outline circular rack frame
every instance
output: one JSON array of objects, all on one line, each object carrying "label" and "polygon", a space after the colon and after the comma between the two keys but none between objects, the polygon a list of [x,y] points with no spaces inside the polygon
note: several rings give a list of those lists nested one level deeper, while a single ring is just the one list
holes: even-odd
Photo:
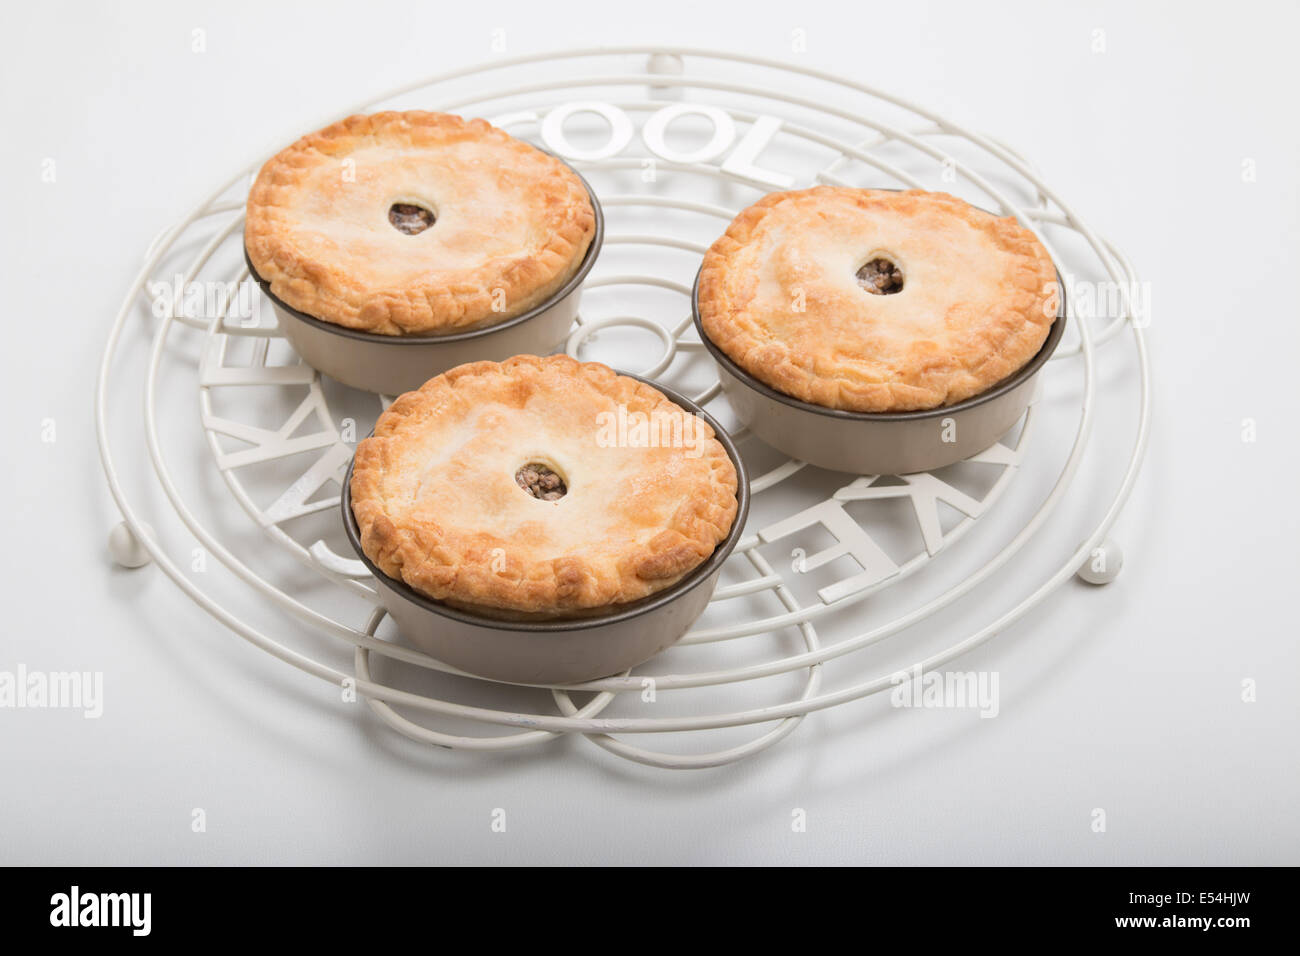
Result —
[{"label": "circular rack frame", "polygon": [[[234,500],[276,545],[353,596],[375,603],[365,567],[319,541],[301,542],[281,526],[291,519],[337,506],[337,497],[308,500],[321,486],[340,477],[352,452],[332,418],[318,374],[301,364],[266,364],[277,329],[231,322],[229,293],[212,316],[185,315],[180,296],[227,243],[241,241],[244,197],[228,195],[260,167],[260,159],[220,186],[152,244],[114,319],[102,360],[96,394],[96,434],[109,488],[124,519],[112,536],[114,555],[146,555],[192,600],[236,634],[287,664],[334,684],[353,687],[385,724],[415,740],[456,749],[491,751],[529,747],[562,735],[576,735],[622,758],[664,768],[720,766],[761,751],[790,734],[805,715],[888,690],[900,669],[832,691],[822,689],[825,665],[898,634],[977,590],[1029,542],[1068,495],[1093,426],[1096,348],[1129,331],[1141,377],[1131,456],[1108,504],[1083,542],[1015,603],[978,629],[905,669],[930,671],[979,646],[1033,609],[1080,570],[1103,543],[1132,491],[1147,445],[1150,411],[1149,367],[1143,326],[1131,298],[1139,277],[1118,249],[1096,236],[1019,154],[914,104],[817,70],[757,57],[688,48],[613,47],[516,57],[420,80],[344,111],[340,117],[427,89],[473,78],[476,91],[425,107],[488,116],[518,135],[538,120],[537,110],[479,114],[483,105],[517,99],[590,111],[591,102],[571,103],[575,90],[649,91],[649,96],[604,101],[625,115],[673,107],[685,91],[736,98],[720,122],[768,126],[771,138],[829,152],[833,160],[816,171],[814,182],[848,184],[853,163],[909,188],[925,188],[913,173],[881,155],[886,147],[908,147],[1037,232],[1059,265],[1063,263],[1043,227],[1072,231],[1117,291],[1120,308],[1100,330],[1078,317],[1069,295],[1069,320],[1078,342],[1062,344],[1048,368],[1077,362],[1082,378],[1075,440],[1053,485],[1035,512],[996,555],[949,589],[893,620],[842,640],[823,642],[816,622],[908,577],[955,543],[1001,498],[1017,472],[1041,411],[1031,406],[1013,447],[1000,443],[974,459],[1001,469],[990,489],[978,500],[927,473],[886,485],[876,476],[849,477],[830,499],[745,534],[730,560],[748,576],[718,588],[714,603],[769,594],[782,608],[776,614],[690,632],[681,646],[710,644],[795,629],[802,650],[743,665],[646,677],[631,673],[550,690],[555,712],[529,713],[458,703],[400,689],[375,678],[371,657],[452,674],[458,672],[406,646],[377,636],[385,613],[375,606],[360,629],[333,619],[260,576],[206,527],[186,503],[169,470],[157,421],[159,378],[171,332],[188,326],[205,336],[197,387],[206,443]],[[251,590],[307,625],[354,648],[352,673],[317,660],[251,625],[193,581],[160,544],[129,501],[119,477],[108,426],[115,362],[128,317],[138,306],[151,274],[180,241],[204,237],[153,336],[144,391],[144,440],[156,479],[180,521],[201,545]],[[621,695],[718,687],[802,672],[801,688],[791,699],[728,712],[666,716],[606,717],[601,713]],[[848,554],[862,570],[819,591],[819,602],[801,602],[787,578],[760,551],[760,547],[814,525],[835,535],[836,546],[801,560],[789,573],[800,574]],[[910,500],[918,520],[922,546],[905,562],[886,558],[843,505],[853,501],[900,498]],[[659,338],[664,354],[638,374],[659,377],[679,358],[704,360],[701,343],[683,337],[691,327],[688,304],[685,319],[668,326],[640,315],[579,319],[565,347],[575,357],[595,333],[614,326],[642,328]],[[306,397],[281,427],[270,430],[221,417],[213,410],[213,393],[252,384],[307,389]],[[664,214],[709,217],[721,229],[737,210],[713,203],[650,193],[606,193],[597,189],[606,211],[634,206]],[[682,753],[653,750],[625,740],[626,735],[685,733],[753,725],[762,731],[742,743],[708,751]],[[241,467],[319,451],[308,473],[294,473],[281,498],[263,508],[240,480]],[[760,190],[773,186],[705,161],[679,162],[655,159],[659,171]],[[654,274],[603,275],[599,263],[586,289],[632,286],[666,289],[689,303],[690,285]],[[605,245],[651,246],[702,256],[706,245],[677,237],[611,231]],[[480,736],[444,732],[414,721],[404,710],[509,730]],[[583,173],[644,169],[644,158],[567,156]],[[751,481],[751,493],[771,495],[805,466],[788,460]],[[543,66],[563,68],[563,76],[487,89],[490,76]],[[245,365],[228,365],[231,343],[251,338],[252,359]],[[986,170],[1013,177],[1031,202],[1017,202]],[[940,500],[965,513],[957,524],[944,532],[936,510]],[[959,160],[940,146],[947,137],[975,150],[976,160]],[[874,118],[875,107],[910,117],[907,127]],[[592,62],[623,61],[622,72],[590,73]],[[790,91],[792,77],[817,92],[818,100]],[[695,399],[708,404],[721,396],[716,381]],[[853,128],[849,140],[808,122]],[[232,452],[222,443],[231,437],[252,447]],[[242,258],[231,289],[248,279]],[[768,81],[733,79],[741,68]]]}]

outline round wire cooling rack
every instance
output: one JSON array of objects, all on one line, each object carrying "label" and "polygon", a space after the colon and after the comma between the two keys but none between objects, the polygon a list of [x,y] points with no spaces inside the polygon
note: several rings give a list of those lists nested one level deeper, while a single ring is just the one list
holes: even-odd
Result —
[{"label": "round wire cooling rack", "polygon": [[[384,723],[410,738],[449,748],[488,751],[529,747],[572,735],[632,761],[669,768],[714,767],[759,752],[790,734],[805,715],[889,689],[899,673],[935,670],[983,643],[1037,606],[1103,549],[1138,475],[1149,428],[1149,373],[1136,273],[1117,248],[1096,236],[1017,152],[878,90],[793,64],[704,50],[625,47],[519,57],[421,80],[345,111],[415,107],[482,116],[569,159],[591,181],[607,214],[607,238],[565,350],[584,359],[605,343],[620,347],[626,370],[667,380],[725,416],[725,399],[700,342],[691,336],[690,287],[700,256],[735,213],[769,189],[830,184],[943,189],[1023,222],[1041,236],[1066,279],[1092,273],[1115,295],[1107,315],[1082,314],[1068,294],[1070,333],[1043,375],[1078,374],[1073,440],[1037,507],[989,559],[946,588],[861,631],[872,597],[912,577],[966,538],[1005,495],[1027,459],[1037,420],[1048,414],[1059,431],[1065,411],[1036,403],[1009,436],[968,462],[940,472],[901,476],[836,476],[778,457],[740,429],[733,431],[753,472],[754,509],[707,614],[679,644],[634,672],[567,687],[507,688],[456,671],[390,636],[367,571],[333,535],[340,483],[355,445],[390,399],[347,390],[302,364],[259,310],[242,257],[242,214],[252,163],[154,241],[115,318],[103,357],[96,397],[97,436],[110,490],[124,518],[109,540],[121,564],[155,563],[191,599],[236,634],[288,664],[357,694]],[[1096,349],[1128,332],[1139,373],[1132,452],[1091,534],[1011,605],[959,640],[910,663],[864,677],[847,663],[951,606],[978,604],[979,591],[1042,530],[1069,492],[1093,430]],[[242,606],[202,588],[144,523],[123,489],[108,425],[125,327],[141,307],[157,315],[146,364],[143,437],[154,478],[187,533],[236,577],[249,602],[285,612],[325,641],[302,648],[249,622]],[[207,450],[233,504],[291,564],[308,568],[329,599],[288,573],[277,580],[201,519],[181,491],[169,462],[194,453],[186,439]],[[173,405],[177,374],[196,380],[201,427],[184,440],[159,427],[159,407]],[[184,263],[172,288],[144,296],[157,270],[174,257]],[[189,309],[187,289],[220,288],[215,302]],[[649,361],[627,337],[648,334],[658,343]],[[825,677],[833,661],[850,679],[828,690]],[[518,692],[533,701],[529,707],[500,704],[502,694]],[[629,740],[647,738],[671,741],[662,751]],[[196,342],[197,362],[176,344]]]}]

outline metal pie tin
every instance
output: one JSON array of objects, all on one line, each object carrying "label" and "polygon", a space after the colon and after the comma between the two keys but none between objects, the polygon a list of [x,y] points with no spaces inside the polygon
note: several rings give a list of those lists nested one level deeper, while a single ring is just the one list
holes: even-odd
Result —
[{"label": "metal pie tin", "polygon": [[586,189],[595,215],[595,233],[581,263],[573,275],[543,303],[519,315],[490,326],[442,335],[393,336],[353,330],[315,317],[291,307],[272,293],[269,283],[260,276],[243,250],[250,274],[273,307],[282,333],[307,365],[349,386],[386,395],[397,395],[418,389],[424,382],[449,369],[474,361],[500,361],[518,354],[548,355],[565,339],[577,315],[583,283],[598,257],[604,238],[604,215],[600,204],[588,181],[574,170]]},{"label": "metal pie tin", "polygon": [[929,471],[964,460],[992,446],[1020,419],[1034,398],[1037,377],[1061,341],[1066,325],[1065,285],[1057,272],[1060,301],[1057,315],[1039,352],[1016,372],[981,393],[954,404],[926,410],[889,413],[865,413],[833,409],[801,401],[769,387],[745,371],[709,339],[702,325],[698,305],[698,271],[692,293],[693,322],[704,345],[716,364],[722,388],[738,420],[765,443],[791,457],[825,469],[862,475],[893,475]]},{"label": "metal pie tin", "polygon": [[471,674],[502,682],[524,684],[572,684],[616,674],[642,663],[678,641],[705,610],[715,590],[722,566],[741,537],[749,509],[749,484],[746,470],[734,442],[722,427],[698,405],[673,390],[636,375],[620,372],[655,387],[681,408],[702,418],[711,426],[737,471],[737,510],[730,532],[707,560],[671,587],[603,615],[543,621],[513,621],[486,617],[430,599],[376,567],[362,550],[359,528],[351,507],[350,487],[355,456],[344,481],[340,504],[346,535],[359,558],[374,576],[380,602],[408,642],[441,662]]}]

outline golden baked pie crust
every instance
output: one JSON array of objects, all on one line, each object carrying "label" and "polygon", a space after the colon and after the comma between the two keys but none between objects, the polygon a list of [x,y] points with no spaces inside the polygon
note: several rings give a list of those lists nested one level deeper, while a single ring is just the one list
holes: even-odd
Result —
[{"label": "golden baked pie crust", "polygon": [[[547,357],[518,356],[502,363],[482,362],[461,366],[398,398],[379,418],[374,433],[357,448],[350,490],[363,552],[382,571],[428,597],[472,610],[549,617],[576,615],[626,604],[671,586],[708,559],[729,533],[737,512],[737,474],[731,459],[706,422],[676,405],[655,388],[596,363],[582,363],[563,355]],[[692,440],[648,446],[610,440],[618,434],[608,429],[611,414],[695,423]],[[554,502],[535,498],[515,482],[516,469],[537,460],[563,474],[568,493]]]},{"label": "golden baked pie crust", "polygon": [[[480,119],[420,111],[355,115],[298,140],[264,164],[250,191],[246,207],[245,244],[250,263],[276,297],[300,312],[351,329],[388,335],[449,333],[496,324],[542,303],[576,272],[595,234],[595,212],[582,180],[564,163]],[[388,219],[389,207],[400,202],[424,206],[438,217],[432,226],[413,236],[397,230]]]},{"label": "golden baked pie crust", "polygon": [[[740,213],[705,255],[699,277],[698,306],[702,327],[712,342],[758,381],[800,400],[834,409],[877,413],[935,408],[977,395],[1021,368],[1039,351],[1057,314],[1060,294],[1051,258],[1034,234],[1011,217],[999,218],[945,193],[822,187],[769,194]],[[878,296],[859,287],[855,271],[879,254],[895,263],[903,273],[902,291]]]}]

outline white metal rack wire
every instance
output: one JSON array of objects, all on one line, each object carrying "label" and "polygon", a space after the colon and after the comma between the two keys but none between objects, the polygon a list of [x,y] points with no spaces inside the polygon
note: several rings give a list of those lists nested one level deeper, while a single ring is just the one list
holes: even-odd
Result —
[{"label": "white metal rack wire", "polygon": [[[805,715],[889,689],[899,668],[831,690],[824,689],[824,670],[978,593],[1046,524],[1070,491],[1093,426],[1096,347],[1129,332],[1140,376],[1133,449],[1108,505],[1082,543],[1015,603],[957,641],[912,663],[926,672],[940,668],[1022,617],[1082,568],[1105,539],[1132,490],[1145,449],[1149,414],[1148,365],[1142,325],[1129,301],[1139,279],[1117,248],[1098,238],[1020,156],[1005,146],[880,91],[793,64],[702,50],[625,47],[520,57],[428,78],[339,114],[394,104],[483,115],[525,138],[567,136],[560,120],[599,111],[607,125],[594,147],[559,144],[595,186],[610,223],[604,254],[588,282],[582,317],[566,344],[570,355],[585,352],[598,336],[637,328],[656,336],[663,353],[628,370],[652,376],[708,374],[708,360],[690,333],[690,278],[709,241],[740,208],[774,185],[804,186],[818,182],[967,190],[966,198],[1019,218],[1041,235],[1065,275],[1092,270],[1117,291],[1120,307],[1103,322],[1070,309],[1075,341],[1063,343],[1045,375],[1073,365],[1081,375],[1074,442],[1040,506],[993,557],[946,590],[867,630],[831,638],[818,631],[823,621],[843,630],[843,611],[915,574],[958,543],[1006,493],[1025,459],[1041,408],[1033,407],[1016,434],[971,461],[996,478],[961,487],[970,474],[842,477],[829,496],[793,491],[810,470],[794,460],[769,464],[751,484],[757,506],[711,607],[720,609],[646,669],[573,687],[549,688],[552,708],[545,713],[453,702],[482,683],[381,634],[384,618],[364,567],[302,524],[311,514],[333,515],[355,434],[364,435],[386,399],[350,394],[351,426],[343,425],[320,376],[290,355],[273,325],[250,324],[231,317],[229,291],[210,314],[186,315],[181,301],[186,286],[218,275],[228,291],[247,279],[239,250],[244,191],[260,160],[221,186],[155,242],[117,312],[104,353],[96,397],[97,436],[109,486],[124,519],[111,540],[121,563],[138,564],[146,555],[197,604],[245,640],[311,675],[354,689],[387,725],[414,739],[455,749],[503,751],[573,734],[634,762],[677,768],[717,766],[758,752],[788,735]],[[204,590],[153,537],[123,490],[109,433],[109,404],[119,391],[114,374],[125,327],[155,270],[183,247],[197,248],[154,331],[144,386],[144,441],[156,480],[186,532],[248,588],[248,601],[265,601],[353,651],[350,671],[251,625],[238,610]],[[181,361],[170,347],[183,334],[202,342],[195,369],[203,441],[233,501],[275,546],[337,588],[359,608],[358,626],[346,623],[253,568],[199,518],[174,481],[159,427],[160,371]],[[916,540],[905,557],[880,547],[872,521],[856,510],[866,502],[907,501],[916,517]],[[673,735],[750,726],[758,731],[742,742],[684,752],[643,747],[628,735]],[[767,678],[803,674],[780,699],[715,713],[708,705],[722,686],[759,687]],[[404,690],[375,674],[374,662],[449,675],[464,682],[456,695]],[[735,647],[788,631],[798,635],[796,648],[769,641],[752,660],[681,666],[693,648]],[[662,127],[687,115],[710,128],[690,150],[668,147]],[[812,552],[796,547],[789,569],[769,556],[816,531],[836,543]],[[279,393],[285,416],[272,426],[258,422],[267,402],[240,402],[241,393]],[[604,264],[626,248],[653,272],[613,273]],[[671,690],[696,695],[685,711],[665,716],[657,695]],[[715,378],[696,397],[716,408],[724,405]],[[745,151],[740,131],[763,145],[763,169]],[[661,121],[642,124],[642,143],[631,142],[636,122],[658,114]],[[945,528],[940,503],[962,514]],[[1069,254],[1048,233],[1073,236]],[[253,469],[263,476],[254,490],[243,478]]]}]

